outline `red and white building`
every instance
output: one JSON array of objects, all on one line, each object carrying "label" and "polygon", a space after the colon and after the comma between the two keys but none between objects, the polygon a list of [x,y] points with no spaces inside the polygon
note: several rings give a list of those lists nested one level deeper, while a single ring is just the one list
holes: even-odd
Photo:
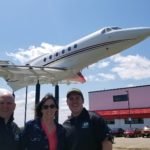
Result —
[{"label": "red and white building", "polygon": [[93,91],[89,92],[89,110],[97,112],[99,114],[105,118],[110,128],[116,128],[120,127],[121,128],[126,129],[130,127],[137,128],[142,128],[147,125],[150,126],[150,85],[144,85],[142,86],[130,87],[114,89],[97,91]]}]

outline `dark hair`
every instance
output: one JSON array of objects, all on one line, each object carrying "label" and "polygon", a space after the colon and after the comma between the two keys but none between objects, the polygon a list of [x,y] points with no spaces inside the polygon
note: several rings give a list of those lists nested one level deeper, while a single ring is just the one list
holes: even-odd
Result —
[{"label": "dark hair", "polygon": [[42,112],[41,112],[43,104],[47,101],[47,100],[52,99],[57,109],[58,109],[58,105],[56,101],[56,100],[52,94],[49,93],[45,95],[42,99],[37,105],[35,109],[35,117],[37,118],[41,118],[42,116]]}]

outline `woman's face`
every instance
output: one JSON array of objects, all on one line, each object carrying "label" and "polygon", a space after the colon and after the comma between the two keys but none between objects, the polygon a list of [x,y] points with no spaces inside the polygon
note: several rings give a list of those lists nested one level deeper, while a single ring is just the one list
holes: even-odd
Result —
[{"label": "woman's face", "polygon": [[43,115],[42,114],[42,118],[44,118],[47,119],[45,118],[50,119],[54,119],[55,114],[57,110],[56,106],[53,100],[51,99],[49,99],[46,101],[45,102],[42,106],[42,107],[41,111]]}]

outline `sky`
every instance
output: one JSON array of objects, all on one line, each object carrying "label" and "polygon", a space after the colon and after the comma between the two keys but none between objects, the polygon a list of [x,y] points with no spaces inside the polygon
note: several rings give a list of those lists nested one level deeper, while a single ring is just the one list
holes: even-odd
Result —
[{"label": "sky", "polygon": [[[58,48],[100,29],[104,27],[113,26],[117,26],[122,28],[137,27],[150,27],[150,19],[149,12],[150,0],[81,0],[31,0],[0,0],[0,23],[1,21],[0,30],[0,60],[9,60],[16,64],[24,64],[28,61],[44,53],[54,51]],[[66,104],[66,94],[68,90],[74,87],[82,90],[85,98],[85,102],[84,106],[88,109],[88,92],[109,89],[119,88],[131,86],[150,85],[150,38],[149,38],[133,47],[126,50],[116,55],[100,61],[82,70],[82,74],[86,77],[86,83],[82,84],[59,85],[59,100],[60,104],[59,111],[59,122],[62,123],[70,113]],[[17,106],[15,112],[15,121],[19,126],[23,126],[24,122],[25,92],[25,88],[15,91]],[[34,118],[34,110],[35,86],[29,86],[28,89],[27,121]],[[49,84],[45,85],[41,85],[41,99],[47,92],[54,94],[55,92],[55,87]],[[10,90],[12,90],[7,84],[4,79],[0,78],[0,88],[4,88]]]}]

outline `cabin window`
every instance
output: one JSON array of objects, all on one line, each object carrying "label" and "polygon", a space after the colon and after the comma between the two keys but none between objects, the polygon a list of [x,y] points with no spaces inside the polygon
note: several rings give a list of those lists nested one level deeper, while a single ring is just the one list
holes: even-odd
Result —
[{"label": "cabin window", "polygon": [[57,57],[59,55],[58,51],[55,55]]},{"label": "cabin window", "polygon": [[44,58],[43,61],[46,62],[46,58]]},{"label": "cabin window", "polygon": [[49,59],[52,59],[52,55],[51,56],[50,54]]},{"label": "cabin window", "polygon": [[64,48],[62,51],[62,54],[66,53],[65,52]]},{"label": "cabin window", "polygon": [[77,44],[74,44],[74,48],[77,48]]},{"label": "cabin window", "polygon": [[68,51],[71,51],[71,47],[68,47]]}]

